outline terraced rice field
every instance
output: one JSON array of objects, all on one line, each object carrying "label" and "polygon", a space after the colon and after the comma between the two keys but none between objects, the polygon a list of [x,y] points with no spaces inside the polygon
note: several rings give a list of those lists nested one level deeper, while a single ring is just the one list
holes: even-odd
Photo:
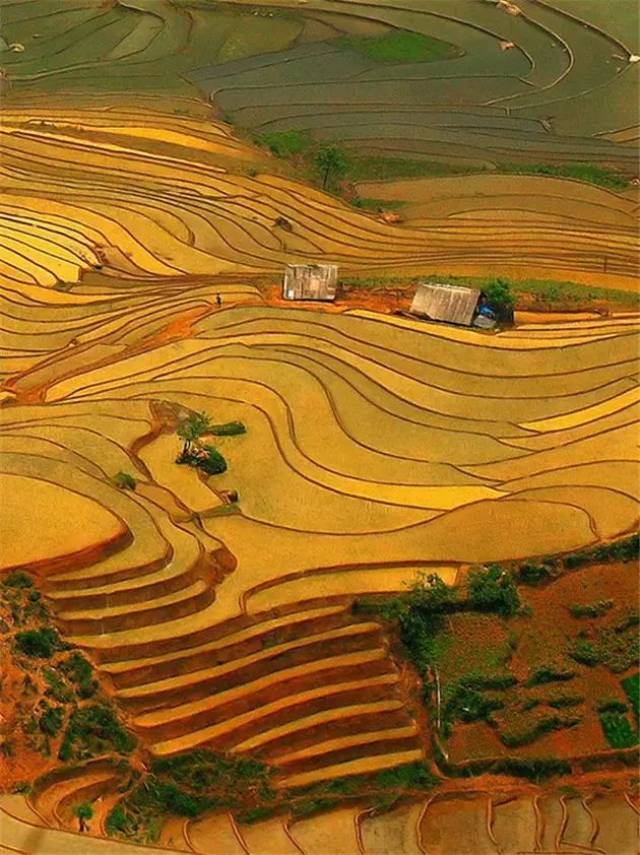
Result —
[{"label": "terraced rice field", "polygon": [[[637,400],[635,318],[524,328],[492,337],[362,312],[320,315],[306,310],[237,305],[196,320],[191,336],[136,353],[134,342],[151,338],[143,321],[127,347],[108,317],[84,343],[69,346],[9,383],[19,395],[43,401],[3,409],[4,471],[17,485],[9,524],[35,512],[23,484],[41,483],[60,494],[46,523],[59,534],[64,516],[83,514],[82,542],[45,540],[49,561],[32,554],[33,545],[19,538],[20,552],[3,555],[4,567],[38,568],[64,633],[96,658],[143,739],[161,757],[204,745],[238,752],[258,750],[283,769],[284,781],[306,782],[418,758],[423,753],[376,622],[352,624],[344,607],[350,594],[399,590],[423,567],[453,583],[459,565],[575,549],[632,529],[637,519],[637,485],[633,476]],[[241,438],[219,439],[229,470],[206,488],[190,470],[177,479],[171,460],[179,441],[167,431],[167,414],[185,408],[213,413],[218,421],[242,418],[249,431]],[[220,517],[217,490],[238,489],[241,512]],[[140,485],[134,494],[118,491],[107,479],[121,469],[133,472]],[[235,571],[218,585],[220,563],[228,549],[238,562]],[[254,296],[239,289],[229,299]],[[105,346],[116,357],[104,363]]]},{"label": "terraced rice field", "polygon": [[[472,790],[464,797],[435,798],[413,805],[399,807],[381,816],[373,816],[357,808],[346,808],[324,816],[288,822],[279,817],[250,826],[238,826],[230,815],[222,814],[196,821],[182,820],[166,830],[161,842],[168,848],[143,850],[152,853],[167,851],[193,852],[206,855],[215,850],[233,855],[278,855],[300,853],[307,855],[337,851],[350,855],[384,855],[390,852],[406,855],[462,853],[492,855],[528,852],[614,852],[618,855],[635,855],[637,848],[638,808],[622,796],[597,791],[581,797],[554,796],[542,799],[517,791],[494,795]],[[14,840],[28,841],[36,836],[54,851],[83,852],[78,846],[87,841],[79,835],[40,827],[47,811],[58,816],[69,788],[58,784],[31,797],[28,805],[21,796],[2,797],[2,829],[15,832]],[[104,841],[102,847],[106,852],[125,855],[136,850],[128,844]],[[91,842],[101,852],[100,841]]]},{"label": "terraced rice field", "polygon": [[[489,168],[507,162],[594,163],[634,177],[636,47],[624,40],[632,14],[623,0],[625,25],[578,21],[565,2],[520,1],[521,15],[467,0],[413,4],[311,0],[303,5],[204,4],[195,0],[0,0],[0,301],[0,427],[4,504],[0,571],[27,570],[37,578],[63,637],[84,650],[148,757],[169,758],[202,746],[238,756],[258,756],[275,767],[277,787],[306,787],[428,760],[426,724],[379,621],[353,617],[355,595],[399,592],[423,570],[454,585],[468,565],[577,550],[637,529],[638,314],[530,325],[492,335],[359,309],[325,312],[269,305],[260,286],[288,262],[333,261],[347,274],[474,273],[564,279],[619,288],[637,289],[637,193],[551,177],[493,175],[361,182],[360,195],[388,202],[406,201],[403,224],[390,225],[294,177],[294,171],[231,127],[260,132],[308,131],[315,142],[338,139],[356,152]],[[403,804],[382,817],[352,805],[323,817],[277,817],[242,829],[227,812],[165,824],[157,844],[174,851],[268,853],[367,853],[568,851],[633,852],[636,809],[631,800],[593,788],[581,798],[507,789]],[[25,799],[2,796],[1,851],[84,852],[87,838],[69,834],[78,800],[96,801],[93,834],[102,834],[120,784],[118,768],[104,757],[75,773],[51,777]],[[248,432],[214,440],[229,463],[226,473],[207,479],[176,463],[179,420],[203,410],[217,423],[242,420]],[[379,63],[361,41],[405,32],[422,37],[438,56],[427,61]],[[135,491],[117,487],[118,472],[135,478]],[[92,841],[92,848],[128,852],[129,846]]]}]

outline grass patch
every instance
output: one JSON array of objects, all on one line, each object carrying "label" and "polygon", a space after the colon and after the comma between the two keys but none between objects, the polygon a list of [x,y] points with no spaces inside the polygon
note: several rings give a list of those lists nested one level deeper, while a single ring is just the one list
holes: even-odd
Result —
[{"label": "grass patch", "polygon": [[366,181],[384,181],[396,179],[427,177],[440,177],[465,174],[474,174],[478,173],[478,168],[470,166],[453,166],[449,164],[425,159],[413,159],[390,156],[354,154],[349,154],[347,166],[347,178],[353,182]]},{"label": "grass patch", "polygon": [[460,55],[460,51],[453,45],[430,36],[405,30],[393,30],[383,35],[376,37],[369,37],[353,35],[344,35],[335,40],[336,44],[343,48],[355,51],[375,62],[386,63],[413,63],[428,62],[449,59]]},{"label": "grass patch", "polygon": [[508,164],[497,168],[496,173],[528,175],[538,175],[573,179],[614,190],[625,190],[629,185],[628,179],[616,171],[592,164],[576,163],[569,163],[556,166],[541,164]]},{"label": "grass patch", "polygon": [[264,132],[257,134],[253,137],[253,142],[262,147],[267,149],[277,157],[283,158],[287,158],[302,154],[310,148],[312,144],[312,140],[309,134],[304,131],[292,129],[293,130]]}]

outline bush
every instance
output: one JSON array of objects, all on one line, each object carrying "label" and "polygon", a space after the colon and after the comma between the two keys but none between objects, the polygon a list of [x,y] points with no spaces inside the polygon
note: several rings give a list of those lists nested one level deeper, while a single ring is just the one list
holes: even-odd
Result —
[{"label": "bush", "polygon": [[575,643],[568,653],[576,662],[592,667],[596,665],[601,661],[599,652],[591,642],[585,639],[577,639]]},{"label": "bush", "polygon": [[539,585],[548,581],[551,577],[551,572],[549,567],[543,564],[533,564],[525,563],[519,566],[518,571],[521,582],[530,585]]},{"label": "bush", "polygon": [[634,746],[638,744],[638,734],[634,729],[626,716],[618,712],[603,712],[600,716],[601,725],[606,738],[610,745],[614,748],[626,748]]},{"label": "bush", "polygon": [[468,675],[461,680],[461,683],[466,686],[478,690],[503,690],[509,688],[517,683],[516,677],[510,673],[486,674],[488,675],[472,674]]},{"label": "bush", "polygon": [[558,709],[574,707],[582,704],[585,700],[584,696],[574,695],[563,695],[549,699],[546,702],[550,707]]},{"label": "bush", "polygon": [[473,607],[482,611],[494,611],[506,617],[514,615],[520,606],[520,600],[513,576],[499,565],[493,564],[481,569],[474,570],[469,573],[468,586],[470,602]]},{"label": "bush", "polygon": [[48,627],[44,627],[37,630],[28,630],[17,633],[15,639],[17,649],[22,653],[28,656],[36,658],[49,658],[57,651],[61,649],[61,642],[58,634],[55,629]]},{"label": "bush", "polygon": [[98,683],[93,677],[93,669],[90,663],[78,652],[74,652],[71,656],[60,665],[60,669],[72,682],[76,684],[76,690],[79,697],[85,699],[94,695],[98,687]]},{"label": "bush", "polygon": [[375,778],[375,784],[385,789],[418,790],[430,789],[438,784],[440,780],[429,768],[424,762],[417,761],[378,772]]},{"label": "bush", "polygon": [[74,711],[67,727],[58,756],[60,760],[82,759],[114,751],[121,754],[128,754],[136,747],[137,739],[121,725],[112,709],[103,705],[92,705]]},{"label": "bush", "polygon": [[569,607],[572,617],[579,618],[585,617],[596,618],[601,616],[614,607],[614,600],[602,600],[595,603],[586,605],[575,604]]},{"label": "bush", "polygon": [[56,700],[62,703],[67,703],[74,697],[72,692],[61,677],[53,668],[45,667],[42,672],[47,686],[46,694],[52,697]]},{"label": "bush", "polygon": [[567,681],[572,679],[575,675],[575,671],[568,668],[552,666],[543,666],[537,669],[528,681],[528,685],[533,686],[558,681]]},{"label": "bush", "polygon": [[621,684],[634,710],[636,719],[638,719],[640,714],[639,710],[640,704],[640,672],[623,680]]},{"label": "bush", "polygon": [[246,427],[243,422],[237,421],[233,421],[223,424],[215,425],[211,426],[210,433],[215,436],[232,436],[244,434],[246,433]]},{"label": "bush", "polygon": [[541,717],[529,725],[518,729],[513,728],[500,734],[500,738],[504,745],[511,747],[518,747],[530,744],[535,741],[542,735],[551,731],[573,727],[580,722],[580,718],[576,716],[572,717],[562,717],[558,715],[550,715],[552,716]]},{"label": "bush", "polygon": [[251,824],[258,821],[269,818],[274,815],[275,808],[271,806],[260,806],[235,815],[235,820],[241,824]]},{"label": "bush", "polygon": [[186,452],[183,450],[176,461],[179,464],[185,464],[200,469],[210,475],[219,474],[227,470],[227,465],[226,461],[220,452],[213,446],[206,445],[201,448],[197,448],[193,446]]},{"label": "bush", "polygon": [[492,712],[504,707],[503,701],[488,697],[475,689],[461,682],[449,688],[448,695],[443,706],[443,717],[446,723],[457,720],[468,722],[488,720]]},{"label": "bush", "polygon": [[571,767],[568,761],[554,758],[539,758],[535,759],[505,758],[492,764],[489,771],[495,774],[508,774],[526,778],[538,783],[552,776],[570,774]]},{"label": "bush", "polygon": [[508,282],[499,278],[494,280],[490,280],[482,287],[482,293],[489,305],[494,311],[498,320],[505,322],[513,323],[514,318],[515,298]]},{"label": "bush", "polygon": [[120,489],[135,491],[137,482],[133,476],[123,471],[120,471],[113,477],[113,481],[116,487]]},{"label": "bush", "polygon": [[4,586],[18,589],[31,588],[34,584],[33,580],[27,573],[20,571],[14,571],[7,574],[2,583]]},{"label": "bush", "polygon": [[227,467],[226,461],[222,454],[212,445],[205,445],[204,448],[208,455],[205,459],[195,464],[209,475],[220,474],[226,471]]},{"label": "bush", "polygon": [[597,708],[598,712],[612,712],[624,714],[628,711],[627,705],[623,702],[615,698],[606,698],[598,701]]},{"label": "bush", "polygon": [[640,547],[640,535],[635,534],[625,538],[585,550],[575,552],[564,557],[564,563],[567,568],[573,569],[590,562],[604,562],[619,561],[624,562],[637,561]]},{"label": "bush", "polygon": [[64,716],[64,707],[52,707],[46,704],[43,712],[38,722],[40,730],[47,736],[55,737],[59,731],[62,725]]}]

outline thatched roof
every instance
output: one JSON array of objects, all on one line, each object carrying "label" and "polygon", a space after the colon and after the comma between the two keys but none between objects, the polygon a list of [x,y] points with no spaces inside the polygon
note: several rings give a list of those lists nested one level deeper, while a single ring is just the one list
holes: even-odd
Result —
[{"label": "thatched roof", "polygon": [[480,295],[480,290],[471,288],[442,284],[419,284],[411,306],[411,313],[434,320],[442,321],[469,326],[472,324]]}]

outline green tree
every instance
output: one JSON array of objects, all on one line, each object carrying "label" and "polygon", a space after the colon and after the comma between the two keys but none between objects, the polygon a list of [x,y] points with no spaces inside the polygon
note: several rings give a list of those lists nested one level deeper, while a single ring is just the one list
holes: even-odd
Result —
[{"label": "green tree", "polygon": [[81,803],[74,808],[74,814],[79,822],[79,829],[81,833],[87,831],[87,821],[92,819],[94,814],[93,808],[90,803]]},{"label": "green tree", "polygon": [[346,155],[333,145],[320,150],[317,154],[315,160],[316,165],[322,176],[322,186],[325,190],[330,179],[343,176],[346,172],[348,167]]},{"label": "green tree", "polygon": [[494,611],[508,617],[515,614],[520,604],[519,595],[512,574],[497,564],[492,564],[487,567],[469,572],[468,585],[470,602],[474,608],[484,611]]},{"label": "green tree", "polygon": [[483,288],[483,294],[489,304],[496,314],[497,318],[502,321],[513,322],[515,305],[515,298],[512,293],[509,283],[502,279],[498,278],[487,283]]},{"label": "green tree", "polygon": [[211,424],[209,416],[203,412],[198,413],[192,413],[178,425],[177,434],[183,441],[183,446],[181,456],[184,460],[190,453],[192,444],[196,442],[205,434],[210,432],[211,428]]}]

